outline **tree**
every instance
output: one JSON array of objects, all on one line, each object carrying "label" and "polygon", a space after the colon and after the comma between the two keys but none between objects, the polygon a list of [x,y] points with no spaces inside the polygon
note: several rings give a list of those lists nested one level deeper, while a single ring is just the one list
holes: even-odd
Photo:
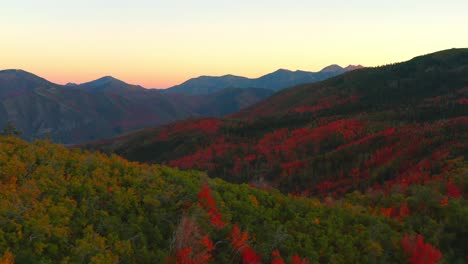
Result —
[{"label": "tree", "polygon": [[187,216],[183,216],[181,222],[178,226],[174,236],[173,245],[175,252],[175,258],[169,258],[166,263],[189,264],[207,263],[212,257],[211,253],[215,248],[208,235],[202,235],[202,231],[197,224],[194,218],[188,218]]},{"label": "tree", "polygon": [[12,121],[8,121],[1,133],[1,135],[8,136],[19,136],[23,133],[22,132],[18,130]]},{"label": "tree", "polygon": [[413,236],[405,235],[401,242],[403,248],[405,252],[409,257],[409,262],[412,264],[426,264],[437,263],[442,258],[442,254],[438,249],[427,243],[425,243],[422,235]]},{"label": "tree", "polygon": [[14,261],[14,257],[13,253],[9,250],[6,250],[3,255],[0,259],[0,264],[12,264],[16,261]]}]

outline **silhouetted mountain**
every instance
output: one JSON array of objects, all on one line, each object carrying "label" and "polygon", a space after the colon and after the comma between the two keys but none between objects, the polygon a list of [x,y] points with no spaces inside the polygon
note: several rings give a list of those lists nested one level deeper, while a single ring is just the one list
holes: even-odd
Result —
[{"label": "silhouetted mountain", "polygon": [[202,102],[201,107],[194,110],[198,113],[203,116],[215,116],[219,117],[233,113],[256,103],[273,94],[273,90],[258,88],[228,88],[224,89],[209,95],[210,96],[198,96]]},{"label": "silhouetted mountain", "polygon": [[6,70],[0,71],[0,95],[2,98],[10,96],[19,95],[22,93],[33,91],[36,88],[51,88],[56,86],[46,80],[35,75],[22,70],[17,70],[13,69],[11,70]]},{"label": "silhouetted mountain", "polygon": [[166,123],[193,115],[191,111],[167,99],[160,92],[128,85],[115,79],[104,78],[97,81],[75,87],[57,85],[35,75],[19,70],[0,71],[0,127],[4,126],[7,121],[12,121],[23,133],[24,138],[29,139],[50,135],[55,141],[65,143],[78,142],[110,136],[134,129]]},{"label": "silhouetted mountain", "polygon": [[348,66],[344,68],[344,70],[348,71],[357,70],[355,69],[360,69],[365,68],[361,65],[348,65]]},{"label": "silhouetted mountain", "polygon": [[232,75],[225,75],[220,77],[208,76],[202,76],[195,78],[193,78],[183,83],[161,91],[164,92],[168,92],[186,94],[194,94],[192,95],[201,94],[207,94],[215,92],[225,88],[233,87],[237,87],[242,88],[249,87],[249,80],[248,78]]},{"label": "silhouetted mountain", "polygon": [[125,92],[139,90],[143,90],[146,89],[138,85],[134,85],[128,84],[111,76],[106,76],[96,80],[78,85],[77,88],[85,90],[91,92]]},{"label": "silhouetted mountain", "polygon": [[174,93],[165,93],[166,96],[179,103],[186,106],[198,115],[212,117],[218,117],[230,114],[249,106],[273,94],[273,90],[258,88],[226,88],[206,95],[189,95]]},{"label": "silhouetted mountain", "polygon": [[314,82],[318,81],[334,76],[334,73],[330,74],[326,73],[327,74],[309,72],[303,71],[291,71],[283,69],[279,69],[279,70],[261,77],[252,81],[252,87],[258,87],[272,90],[277,91],[282,89],[300,84]]},{"label": "silhouetted mountain", "polygon": [[345,69],[340,66],[336,64],[331,64],[333,65],[330,65],[322,69],[320,72],[325,73],[341,73],[345,71]]},{"label": "silhouetted mountain", "polygon": [[179,85],[174,86],[162,91],[165,92],[188,94],[207,94],[215,92],[225,88],[233,87],[240,88],[252,88],[250,87],[269,89],[275,91],[300,84],[315,82],[327,79],[343,73],[347,71],[357,69],[352,67],[344,69],[337,65],[330,65],[319,72],[293,71],[282,69],[278,70],[255,79],[251,79],[243,77],[231,75],[227,75],[218,77],[207,76],[203,76],[191,79]]},{"label": "silhouetted mountain", "polygon": [[229,114],[269,96],[273,92],[263,89],[230,89],[222,90],[208,96],[196,96],[172,94],[162,94],[159,90],[147,89],[137,85],[131,85],[109,76],[78,85],[57,85],[30,73],[19,70],[6,70],[0,72],[0,129],[10,120],[23,132],[24,139],[30,139],[50,136],[54,141],[62,143],[75,143],[113,136],[132,130],[159,125],[194,116],[218,116]]}]

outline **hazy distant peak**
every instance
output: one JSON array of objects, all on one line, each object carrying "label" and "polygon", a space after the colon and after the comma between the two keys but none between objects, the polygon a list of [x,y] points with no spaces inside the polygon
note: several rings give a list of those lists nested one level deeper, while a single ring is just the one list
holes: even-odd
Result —
[{"label": "hazy distant peak", "polygon": [[349,65],[345,68],[343,68],[347,71],[348,71],[364,68],[364,66],[360,65]]},{"label": "hazy distant peak", "polygon": [[6,69],[4,70],[0,70],[0,73],[13,73],[22,72],[26,72],[20,69]]},{"label": "hazy distant peak", "polygon": [[48,86],[46,85],[52,84],[52,83],[43,78],[36,75],[32,73],[19,69],[8,69],[6,70],[0,70],[0,75],[1,79],[6,80],[12,80],[17,79],[15,80],[25,81],[29,82],[28,87],[38,86],[39,84]]},{"label": "hazy distant peak", "polygon": [[106,92],[111,91],[116,92],[120,92],[137,89],[144,89],[143,87],[136,85],[132,85],[120,80],[115,78],[111,76],[105,76],[100,78],[93,81],[92,81],[78,85],[78,87],[88,91],[97,92]]},{"label": "hazy distant peak", "polygon": [[347,71],[343,68],[335,64],[325,68],[320,72],[311,72],[299,70],[291,70],[280,68],[275,71],[259,77],[257,78],[248,78],[229,74],[221,76],[198,76],[200,77],[190,79],[181,84],[163,90],[163,92],[168,92],[184,94],[199,95],[212,93],[229,87],[244,88],[249,88],[253,87],[270,89],[276,91],[300,84],[320,81],[343,73]]},{"label": "hazy distant peak", "polygon": [[70,83],[65,84],[65,86],[72,87],[78,86],[78,84],[72,82],[68,82]]},{"label": "hazy distant peak", "polygon": [[287,69],[281,68],[272,73],[289,73],[293,71]]},{"label": "hazy distant peak", "polygon": [[83,85],[91,87],[98,87],[110,84],[126,84],[126,83],[122,81],[111,76],[105,76],[98,79],[88,82],[80,84],[81,85]]},{"label": "hazy distant peak", "polygon": [[336,64],[331,64],[333,65],[330,65],[322,69],[320,72],[327,72],[325,73],[336,72],[342,71],[345,69],[340,66]]},{"label": "hazy distant peak", "polygon": [[118,80],[112,76],[108,75],[108,76],[101,77],[100,79],[107,80]]},{"label": "hazy distant peak", "polygon": [[111,76],[105,76],[103,77],[102,77],[96,80],[92,81],[93,82],[115,82],[113,81],[124,82],[120,80]]},{"label": "hazy distant peak", "polygon": [[42,78],[32,73],[19,69],[7,69],[5,70],[0,70],[0,74],[13,74],[21,76],[28,76],[40,78],[42,79]]},{"label": "hazy distant peak", "polygon": [[231,74],[227,74],[220,77],[236,78],[245,78],[243,77]]}]

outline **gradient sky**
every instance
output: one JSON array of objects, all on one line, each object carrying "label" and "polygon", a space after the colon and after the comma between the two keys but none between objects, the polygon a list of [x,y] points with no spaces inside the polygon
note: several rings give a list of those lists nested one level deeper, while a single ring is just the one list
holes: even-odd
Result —
[{"label": "gradient sky", "polygon": [[467,0],[359,0],[353,1],[323,0],[319,1],[311,0],[249,0],[200,0],[194,1],[170,0],[108,0],[2,0],[0,10],[0,69],[14,68],[27,70],[54,82],[63,84],[69,82],[83,83],[108,74],[127,82],[151,88],[155,87],[162,88],[177,84],[195,76],[232,74],[250,77],[257,77],[280,68],[316,71],[334,62],[341,65],[356,64],[374,66],[406,60],[415,56],[454,47],[468,47]]}]

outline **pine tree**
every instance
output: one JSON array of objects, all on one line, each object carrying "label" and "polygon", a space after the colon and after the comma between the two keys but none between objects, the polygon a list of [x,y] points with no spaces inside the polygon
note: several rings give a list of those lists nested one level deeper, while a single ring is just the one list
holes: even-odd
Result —
[{"label": "pine tree", "polygon": [[18,130],[12,121],[8,121],[4,128],[0,134],[6,136],[21,136],[22,132]]}]

